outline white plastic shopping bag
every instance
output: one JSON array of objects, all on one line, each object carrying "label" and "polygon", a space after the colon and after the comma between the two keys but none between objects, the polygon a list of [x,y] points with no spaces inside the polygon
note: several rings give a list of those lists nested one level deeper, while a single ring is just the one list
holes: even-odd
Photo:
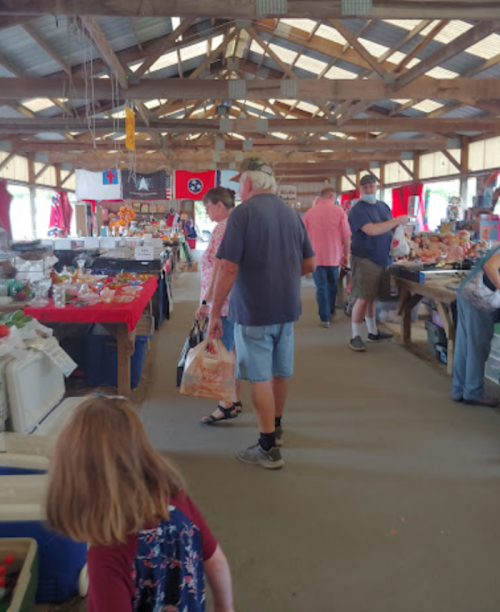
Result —
[{"label": "white plastic shopping bag", "polygon": [[399,225],[396,228],[393,234],[393,238],[390,252],[390,256],[394,258],[400,258],[408,256],[410,252],[410,248],[407,242],[403,226]]},{"label": "white plastic shopping bag", "polygon": [[180,390],[180,394],[218,400],[232,403],[235,387],[236,364],[234,355],[229,353],[221,341],[206,339],[188,352],[186,359]]}]

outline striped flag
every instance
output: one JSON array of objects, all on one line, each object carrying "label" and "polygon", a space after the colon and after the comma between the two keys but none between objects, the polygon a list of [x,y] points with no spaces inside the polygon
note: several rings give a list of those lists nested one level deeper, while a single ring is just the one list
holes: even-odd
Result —
[{"label": "striped flag", "polygon": [[172,200],[172,180],[170,175],[166,175],[166,200]]}]

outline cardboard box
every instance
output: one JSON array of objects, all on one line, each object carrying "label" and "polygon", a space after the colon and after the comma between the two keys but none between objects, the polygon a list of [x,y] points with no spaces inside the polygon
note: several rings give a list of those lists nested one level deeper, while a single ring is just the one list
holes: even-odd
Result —
[{"label": "cardboard box", "polygon": [[198,262],[194,261],[196,262],[191,262],[187,263],[187,272],[198,272]]}]

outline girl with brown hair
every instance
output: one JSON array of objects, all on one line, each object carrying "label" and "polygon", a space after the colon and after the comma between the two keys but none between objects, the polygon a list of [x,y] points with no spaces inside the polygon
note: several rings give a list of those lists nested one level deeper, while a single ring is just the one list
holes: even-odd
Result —
[{"label": "girl with brown hair", "polygon": [[205,612],[204,577],[206,573],[213,595],[215,612],[233,612],[231,577],[226,558],[197,508],[185,493],[182,478],[171,464],[151,446],[141,420],[125,398],[89,397],[78,409],[58,437],[49,477],[47,501],[47,517],[53,529],[77,541],[89,543],[88,566],[90,583],[87,608],[89,612],[158,612],[182,610],[188,612]]}]

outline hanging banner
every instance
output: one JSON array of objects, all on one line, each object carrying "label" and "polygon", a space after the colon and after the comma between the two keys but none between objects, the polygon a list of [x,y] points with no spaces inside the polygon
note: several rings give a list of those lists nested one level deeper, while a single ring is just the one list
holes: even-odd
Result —
[{"label": "hanging banner", "polygon": [[131,151],[135,151],[135,114],[130,108],[126,107],[125,110],[126,115],[125,120],[125,128],[126,136],[125,145],[127,149]]},{"label": "hanging banner", "polygon": [[123,193],[123,199],[144,200],[163,200],[167,199],[166,195],[167,187],[167,177],[165,171],[160,171],[149,174],[134,173],[125,170],[122,171]]},{"label": "hanging banner", "polygon": [[186,171],[175,171],[175,198],[179,199],[202,200],[204,196],[208,191],[216,186],[217,175],[216,171],[210,171],[194,173]]},{"label": "hanging banner", "polygon": [[118,200],[122,199],[121,192],[121,180],[120,171],[115,169],[102,172],[93,172],[85,170],[77,170],[75,171],[76,189],[76,197],[80,200]]}]

